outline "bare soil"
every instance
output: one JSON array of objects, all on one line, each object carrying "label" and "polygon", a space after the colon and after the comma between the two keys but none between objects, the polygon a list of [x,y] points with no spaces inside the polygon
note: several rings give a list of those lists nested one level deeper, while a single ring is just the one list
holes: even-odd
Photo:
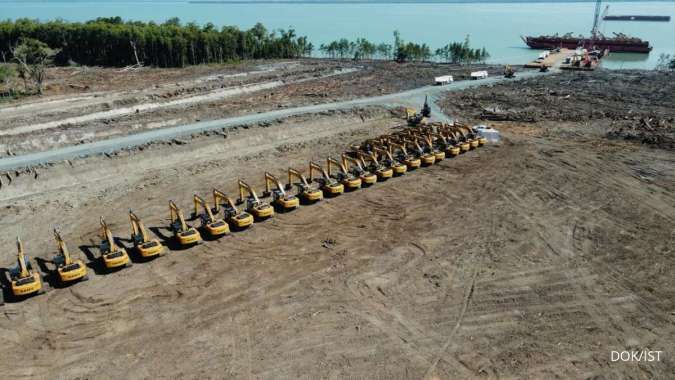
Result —
[{"label": "bare soil", "polygon": [[[365,62],[318,60],[306,60],[270,62],[249,62],[233,65],[207,66],[182,70],[145,68],[135,71],[95,68],[57,68],[50,71],[46,95],[0,106],[0,155],[20,154],[94,141],[141,131],[278,109],[392,93],[431,84],[434,76],[452,74],[457,79],[467,78],[471,69],[465,66],[423,63]],[[492,72],[499,71],[497,67],[485,66]]]},{"label": "bare soil", "polygon": [[[671,378],[675,370],[675,279],[674,275],[675,168],[672,152],[618,139],[607,139],[594,119],[584,123],[548,120],[532,122],[493,122],[505,140],[382,183],[274,217],[247,230],[185,250],[171,249],[167,256],[110,274],[100,273],[92,261],[91,280],[0,308],[0,371],[8,378],[384,378],[389,379],[452,378]],[[21,175],[0,190],[0,261],[9,265],[14,258],[13,236],[22,235],[29,256],[49,259],[55,249],[50,230],[59,225],[73,253],[87,261],[97,259],[97,221],[102,214],[120,239],[130,236],[126,212],[132,207],[157,234],[168,240],[167,201],[172,198],[189,213],[192,194],[206,195],[215,186],[234,195],[237,178],[245,178],[260,190],[265,169],[281,176],[289,165],[307,171],[307,162],[339,154],[347,145],[394,129],[402,122],[385,109],[373,109],[296,117],[260,126],[241,127],[225,135],[200,136],[181,144],[157,144],[109,157],[97,156],[54,165],[35,176]],[[611,362],[611,350],[663,350],[660,362]]]},{"label": "bare soil", "polygon": [[593,72],[567,72],[515,82],[504,82],[491,87],[480,87],[448,95],[441,105],[446,113],[462,115],[472,120],[537,122],[542,121],[561,121],[584,125],[610,138],[620,138],[675,151],[675,73],[651,71],[620,71],[598,70]]}]

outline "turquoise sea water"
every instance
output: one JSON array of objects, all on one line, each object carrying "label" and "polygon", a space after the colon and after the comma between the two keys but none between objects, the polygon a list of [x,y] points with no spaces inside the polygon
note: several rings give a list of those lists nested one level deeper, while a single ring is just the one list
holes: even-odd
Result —
[{"label": "turquoise sea water", "polygon": [[[370,4],[241,4],[198,4],[176,1],[62,1],[0,1],[0,19],[14,19],[24,17],[46,20],[60,18],[70,21],[83,21],[98,17],[120,16],[125,19],[161,22],[172,17],[178,17],[185,22],[195,21],[201,24],[211,22],[219,26],[234,25],[248,29],[258,21],[271,29],[294,27],[298,34],[308,36],[315,46],[342,37],[351,38],[364,37],[374,42],[393,42],[392,30],[398,29],[405,40],[428,43],[434,49],[452,41],[461,41],[469,33],[473,46],[486,47],[492,56],[491,61],[499,63],[523,63],[535,57],[538,53],[527,48],[519,36],[573,32],[588,35],[592,24],[594,3],[485,3],[417,4],[384,3]],[[602,65],[611,68],[654,68],[660,53],[675,54],[675,22],[628,22],[604,21],[600,29],[605,35],[620,32],[649,40],[654,48],[651,54],[612,54]],[[609,14],[633,14],[670,15],[675,21],[675,2],[611,2]]]}]

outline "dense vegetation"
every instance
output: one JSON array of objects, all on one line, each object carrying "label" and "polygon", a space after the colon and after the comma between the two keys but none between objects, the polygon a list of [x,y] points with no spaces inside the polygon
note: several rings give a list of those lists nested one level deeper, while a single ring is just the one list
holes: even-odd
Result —
[{"label": "dense vegetation", "polygon": [[348,58],[357,59],[394,59],[401,62],[410,61],[428,61],[434,58],[440,62],[463,63],[483,62],[490,56],[485,48],[479,49],[472,49],[468,35],[463,42],[452,42],[432,53],[430,47],[425,44],[421,44],[403,41],[398,31],[394,31],[394,45],[383,43],[375,44],[363,38],[352,41],[344,38],[325,44],[320,45],[319,50],[324,56],[343,59]]},{"label": "dense vegetation", "polygon": [[25,19],[0,22],[0,60],[8,62],[14,58],[12,52],[13,48],[19,45],[22,39],[34,39],[44,42],[49,48],[58,50],[58,54],[54,57],[56,63],[61,64],[72,62],[85,65],[122,66],[141,64],[163,67],[181,67],[187,65],[210,63],[220,63],[233,60],[257,58],[295,58],[311,54],[313,47],[306,37],[298,37],[293,29],[269,33],[261,23],[248,30],[242,31],[235,27],[228,26],[218,29],[211,23],[202,26],[192,23],[182,25],[179,19],[175,18],[161,24],[125,21],[118,17],[112,18],[101,18],[83,23],[72,23],[59,20],[47,22]]}]

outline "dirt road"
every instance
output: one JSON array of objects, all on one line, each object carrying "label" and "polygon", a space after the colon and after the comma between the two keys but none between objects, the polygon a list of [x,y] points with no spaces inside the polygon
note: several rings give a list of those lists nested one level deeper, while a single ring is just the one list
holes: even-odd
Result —
[{"label": "dirt road", "polygon": [[[157,129],[139,133],[61,148],[0,159],[0,171],[6,171],[102,153],[111,153],[127,148],[131,148],[157,141],[166,140],[211,131],[221,130],[225,133],[230,127],[246,124],[258,123],[298,115],[371,106],[378,106],[395,107],[400,106],[417,108],[425,102],[425,97],[429,96],[429,102],[437,119],[444,120],[448,119],[436,105],[436,101],[445,92],[455,91],[482,86],[490,86],[505,80],[503,77],[494,77],[478,81],[467,80],[455,82],[445,86],[428,86],[391,94],[361,98],[346,101],[326,103],[251,114],[242,116]],[[546,74],[534,72],[527,72],[520,75],[518,79],[525,79]],[[38,131],[43,128],[28,128],[25,133]]]},{"label": "dirt road", "polygon": [[[245,231],[186,250],[171,250],[168,256],[111,274],[94,273],[90,281],[18,303],[6,303],[0,316],[0,371],[11,378],[399,378],[668,378],[675,370],[673,359],[675,318],[673,234],[675,215],[673,154],[587,132],[581,128],[566,130],[556,123],[497,123],[506,140],[383,183],[278,216]],[[54,250],[49,228],[59,225],[72,251],[83,258],[96,253],[96,219],[103,214],[117,237],[128,238],[127,209],[132,207],[159,236],[167,236],[168,198],[189,210],[192,193],[207,194],[214,186],[234,194],[236,178],[243,177],[260,189],[265,169],[280,175],[289,165],[306,170],[308,160],[338,154],[349,144],[386,131],[401,122],[384,109],[371,109],[302,115],[261,126],[232,129],[226,135],[200,136],[182,145],[156,145],[106,158],[101,155],[55,165],[34,176],[21,175],[0,190],[1,262],[11,263],[14,234],[23,235],[28,255],[47,258]],[[609,361],[611,350],[648,349],[667,352],[661,362],[625,363]]]}]

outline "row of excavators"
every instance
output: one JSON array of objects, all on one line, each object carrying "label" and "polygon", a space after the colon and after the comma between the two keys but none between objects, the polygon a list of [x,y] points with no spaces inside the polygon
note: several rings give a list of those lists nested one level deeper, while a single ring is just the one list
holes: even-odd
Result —
[{"label": "row of excavators", "polygon": [[[422,167],[432,165],[449,157],[454,157],[485,144],[486,140],[462,123],[429,123],[417,114],[409,126],[393,133],[379,136],[349,147],[339,158],[327,157],[324,165],[314,161],[309,161],[308,178],[295,168],[288,168],[286,184],[272,173],[264,172],[265,189],[259,197],[255,189],[243,180],[238,181],[238,198],[233,200],[224,192],[217,189],[212,190],[213,204],[196,194],[193,198],[194,209],[190,221],[199,221],[200,225],[196,227],[189,224],[180,208],[173,200],[169,201],[171,239],[176,246],[185,247],[203,243],[203,234],[211,238],[217,238],[228,234],[232,231],[244,230],[253,224],[273,217],[276,212],[289,212],[303,205],[313,204],[326,198],[333,197],[397,177]],[[25,256],[22,241],[17,237],[18,265],[9,270],[10,295],[19,298],[44,292],[40,273],[32,267],[29,259]],[[72,257],[59,231],[55,229],[53,234],[58,249],[49,269],[61,285],[88,280],[87,266],[82,260]],[[105,220],[100,218],[100,231],[99,258],[103,268],[110,271],[123,269],[132,265],[129,254],[125,248],[117,244]],[[157,239],[152,237],[139,217],[131,209],[128,214],[131,228],[130,241],[136,254],[144,260],[165,255],[165,246]]]}]

